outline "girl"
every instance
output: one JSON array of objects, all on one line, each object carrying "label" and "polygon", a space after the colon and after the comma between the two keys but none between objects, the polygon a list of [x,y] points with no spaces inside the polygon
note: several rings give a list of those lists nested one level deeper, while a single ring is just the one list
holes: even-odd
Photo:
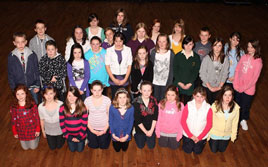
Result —
[{"label": "girl", "polygon": [[88,39],[87,38],[87,34],[85,30],[80,25],[76,25],[73,29],[72,36],[71,38],[67,39],[67,42],[65,52],[65,57],[66,61],[68,61],[70,57],[71,49],[71,48],[74,43],[78,43],[82,46],[84,54],[85,53],[90,49],[90,44]]},{"label": "girl", "polygon": [[233,83],[235,70],[239,60],[240,60],[241,56],[243,56],[245,54],[243,50],[240,48],[241,34],[238,32],[234,32],[230,34],[229,42],[225,44],[224,48],[224,52],[227,57],[228,55],[230,65],[229,69],[229,73],[228,78],[226,82],[226,83],[232,87],[233,87]]},{"label": "girl", "polygon": [[200,60],[199,55],[198,55],[192,50],[194,45],[194,42],[192,37],[190,36],[186,36],[183,40],[182,44],[183,48],[183,50],[176,55],[174,59],[173,69],[174,71],[174,85],[176,85],[179,89],[180,94],[180,98],[183,99],[184,104],[186,105],[188,101],[190,101],[194,88],[194,83],[198,75],[200,67]]},{"label": "girl", "polygon": [[43,86],[45,86],[51,84],[57,91],[57,93],[59,100],[64,101],[64,95],[66,91],[65,79],[66,75],[66,63],[64,58],[57,51],[57,46],[55,42],[56,41],[51,40],[47,42],[46,43],[46,50],[47,54],[41,58],[40,62],[39,63],[39,70]]},{"label": "girl", "polygon": [[113,41],[114,31],[113,32],[112,28],[108,27],[106,28],[104,34],[105,32],[105,37],[106,37],[102,44],[101,43],[101,47],[105,49],[106,51],[106,49],[111,47],[113,45]]},{"label": "girl", "polygon": [[102,28],[98,26],[99,22],[99,19],[96,13],[90,13],[88,19],[89,27],[85,29],[86,32],[88,36],[88,40],[90,41],[93,36],[97,36],[97,37],[101,38],[102,42],[105,38],[104,32],[103,28]]},{"label": "girl", "polygon": [[161,100],[158,106],[159,106],[159,114],[156,126],[156,130],[155,131],[157,138],[159,138],[159,146],[162,147],[168,147],[172,149],[174,149],[178,148],[180,143],[179,142],[182,137],[182,131],[183,131],[181,123],[181,117],[184,106],[179,100],[179,94],[177,90],[176,86],[172,85],[167,88],[165,95],[165,99]]},{"label": "girl", "polygon": [[124,35],[121,33],[116,33],[114,37],[114,46],[111,47],[107,49],[107,53],[105,59],[105,63],[107,72],[110,78],[109,80],[109,84],[111,85],[112,98],[114,98],[116,91],[121,87],[127,87],[128,83],[129,76],[131,71],[132,59],[131,49],[123,44],[124,42]]},{"label": "girl", "polygon": [[89,62],[90,66],[90,78],[88,81],[88,85],[92,84],[93,81],[97,80],[101,81],[104,86],[105,90],[104,89],[103,93],[106,94],[106,87],[109,87],[110,85],[108,81],[109,80],[109,76],[106,70],[105,65],[106,50],[100,47],[101,43],[101,39],[99,37],[95,36],[93,37],[92,37],[90,42],[91,44],[91,48],[85,55],[85,59]]},{"label": "girl", "polygon": [[112,140],[113,146],[116,152],[118,152],[122,149],[124,151],[126,151],[128,147],[129,143],[131,139],[131,131],[133,126],[134,118],[134,109],[130,102],[130,97],[128,93],[124,88],[120,88],[116,93],[115,97],[109,111],[109,123],[111,130]]},{"label": "girl", "polygon": [[188,153],[194,152],[196,154],[200,154],[202,151],[206,143],[206,140],[208,133],[212,126],[212,111],[209,104],[206,101],[206,90],[202,87],[198,87],[194,90],[193,95],[193,100],[189,101],[185,107],[184,108],[182,115],[181,122],[183,129],[183,145],[182,147],[185,152]]},{"label": "girl", "polygon": [[96,148],[107,149],[109,146],[111,138],[110,136],[109,129],[109,109],[111,104],[111,100],[106,96],[102,95],[102,92],[104,87],[102,83],[100,81],[96,80],[91,85],[91,89],[92,95],[85,100],[85,104],[87,108],[88,112],[88,122],[87,137],[89,142],[88,145],[91,148]]},{"label": "girl", "polygon": [[115,16],[113,22],[110,26],[111,27],[113,31],[117,33],[118,32],[123,33],[123,34],[125,38],[124,44],[125,44],[130,40],[133,35],[133,31],[131,26],[128,22],[126,11],[122,8],[120,8],[116,11]]},{"label": "girl", "polygon": [[88,81],[90,77],[90,68],[89,63],[85,60],[84,55],[83,49],[81,45],[77,43],[75,43],[71,48],[71,54],[67,64],[67,71],[68,77],[70,84],[70,86],[74,86],[78,88],[83,100],[85,100],[86,97],[88,97],[90,92],[89,93]]},{"label": "girl", "polygon": [[134,99],[133,104],[133,105],[135,109],[135,115],[134,113],[135,122],[134,124],[136,133],[134,134],[136,144],[138,148],[142,149],[145,145],[146,142],[147,144],[149,149],[153,149],[155,146],[155,128],[158,115],[158,106],[156,98],[152,97],[151,95],[153,87],[152,86],[151,82],[147,81],[145,81],[141,83],[140,90],[141,95]]},{"label": "girl", "polygon": [[42,133],[44,138],[46,138],[50,149],[53,150],[57,148],[61,148],[64,144],[65,140],[63,137],[62,132],[60,127],[59,116],[59,110],[63,102],[59,101],[56,96],[56,89],[51,85],[47,85],[49,86],[44,87],[43,96],[44,101],[38,106],[38,110],[40,118]]},{"label": "girl", "polygon": [[218,100],[214,102],[212,106],[213,116],[213,122],[211,130],[210,130],[208,139],[209,141],[209,145],[212,152],[216,153],[217,151],[224,152],[226,149],[231,138],[232,143],[233,142],[234,142],[237,136],[238,123],[239,119],[239,108],[240,108],[234,101],[234,90],[229,85],[225,85],[221,90],[218,97]]},{"label": "girl", "polygon": [[209,54],[209,55],[204,58],[201,64],[201,67],[199,73],[200,73],[200,77],[203,83],[202,85],[206,88],[208,98],[208,102],[211,104],[215,101],[217,94],[224,84],[228,77],[229,69],[229,64],[228,57],[224,55],[223,48],[223,40],[220,38],[215,38],[213,42],[212,43],[212,50]]},{"label": "girl", "polygon": [[140,94],[139,91],[140,84],[144,81],[148,81],[152,82],[153,78],[153,65],[151,61],[149,59],[147,48],[144,46],[139,46],[137,50],[137,52],[134,61],[132,65],[131,72],[131,82],[132,80],[131,87],[131,91],[135,99]]},{"label": "girl", "polygon": [[240,114],[241,125],[243,130],[248,130],[247,120],[249,119],[249,114],[250,108],[255,92],[256,88],[256,84],[261,72],[262,66],[263,66],[262,61],[260,49],[260,44],[258,40],[250,40],[247,45],[247,53],[243,56],[241,58],[236,68],[235,73],[233,85],[235,90],[235,100],[239,105],[241,107]]},{"label": "girl", "polygon": [[79,91],[77,87],[70,86],[68,89],[66,100],[62,106],[61,105],[59,113],[60,125],[61,129],[63,133],[63,137],[67,139],[67,141],[70,151],[73,152],[75,151],[82,152],[85,146],[86,130],[88,118],[86,107],[83,102]]},{"label": "girl", "polygon": [[181,19],[177,19],[179,20],[176,20],[174,25],[173,30],[171,35],[169,35],[169,39],[171,44],[170,48],[172,49],[175,55],[182,50],[182,42],[185,35],[184,25],[184,21]]},{"label": "girl", "polygon": [[19,139],[21,145],[24,150],[32,149],[36,149],[38,145],[39,141],[40,129],[40,124],[38,114],[37,107],[32,98],[29,92],[27,87],[24,85],[19,84],[15,87],[14,92],[15,99],[14,101],[10,108],[11,118],[12,131],[15,138]]},{"label": "girl", "polygon": [[156,40],[158,36],[160,33],[161,23],[158,19],[154,19],[152,24],[151,27],[151,34],[150,35],[151,39],[154,43],[155,44],[156,44]]},{"label": "girl", "polygon": [[151,60],[154,66],[153,71],[153,82],[152,82],[154,86],[154,97],[159,101],[164,98],[164,96],[167,86],[171,85],[173,81],[173,64],[174,54],[170,49],[170,45],[167,34],[160,34],[157,38],[157,43],[155,48],[151,52],[150,60]]},{"label": "girl", "polygon": [[154,43],[149,37],[147,34],[147,26],[143,23],[141,22],[136,25],[136,29],[134,37],[127,43],[127,47],[128,46],[130,47],[132,51],[132,53],[133,57],[136,53],[138,47],[142,45],[146,46],[147,50],[148,48],[149,53],[153,47],[154,49],[155,44]]}]

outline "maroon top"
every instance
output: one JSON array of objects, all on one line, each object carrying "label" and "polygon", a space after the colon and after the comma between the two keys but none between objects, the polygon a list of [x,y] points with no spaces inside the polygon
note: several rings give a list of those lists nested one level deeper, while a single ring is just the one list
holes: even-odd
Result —
[{"label": "maroon top", "polygon": [[146,46],[147,49],[150,55],[150,53],[151,49],[155,47],[155,46],[154,42],[150,39],[148,39],[144,40],[141,44],[138,39],[135,40],[131,40],[127,43],[127,47],[128,45],[131,49],[133,57],[135,57],[136,53],[137,50],[139,46],[144,45],[142,46]]}]

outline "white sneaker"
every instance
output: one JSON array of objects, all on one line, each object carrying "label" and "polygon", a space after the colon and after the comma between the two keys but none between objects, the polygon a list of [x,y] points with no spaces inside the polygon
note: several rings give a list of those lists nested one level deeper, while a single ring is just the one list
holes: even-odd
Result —
[{"label": "white sneaker", "polygon": [[247,131],[248,129],[247,121],[246,120],[242,120],[240,123],[241,126],[243,130]]}]

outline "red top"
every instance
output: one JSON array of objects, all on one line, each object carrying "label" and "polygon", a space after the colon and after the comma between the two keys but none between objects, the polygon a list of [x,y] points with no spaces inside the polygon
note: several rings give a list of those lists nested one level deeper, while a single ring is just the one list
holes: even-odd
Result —
[{"label": "red top", "polygon": [[23,106],[19,106],[16,108],[11,107],[10,111],[11,115],[11,119],[12,129],[13,135],[18,135],[18,139],[23,141],[27,141],[32,140],[36,138],[35,134],[36,132],[40,132],[40,121],[38,113],[37,106],[36,107],[35,103],[33,107],[29,109],[25,109],[25,107]]}]

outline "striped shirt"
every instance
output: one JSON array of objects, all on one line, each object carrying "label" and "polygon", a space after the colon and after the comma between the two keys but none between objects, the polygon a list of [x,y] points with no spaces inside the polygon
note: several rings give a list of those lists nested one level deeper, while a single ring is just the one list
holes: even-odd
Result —
[{"label": "striped shirt", "polygon": [[63,135],[67,140],[72,141],[73,138],[75,138],[79,140],[81,140],[85,139],[86,135],[86,131],[87,125],[88,115],[86,111],[84,111],[81,117],[79,117],[74,114],[69,114],[65,115],[64,112],[64,106],[61,106],[60,111],[59,120],[60,118],[60,126],[63,133]]},{"label": "striped shirt", "polygon": [[95,106],[93,103],[93,97],[91,96],[87,98],[86,98],[85,102],[84,102],[88,110],[89,115],[88,116],[88,122],[91,127],[96,130],[104,130],[108,123],[109,112],[109,108],[108,108],[111,104],[111,100],[106,96],[102,96],[102,102],[100,106]]}]

